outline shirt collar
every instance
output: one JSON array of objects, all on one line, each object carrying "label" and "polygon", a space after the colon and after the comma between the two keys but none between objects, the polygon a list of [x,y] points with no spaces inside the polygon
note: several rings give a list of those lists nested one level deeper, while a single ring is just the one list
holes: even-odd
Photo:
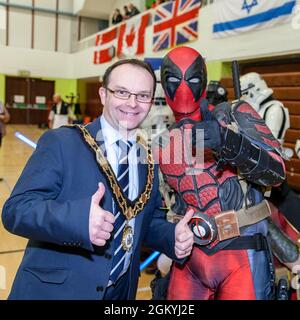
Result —
[{"label": "shirt collar", "polygon": [[[104,139],[105,143],[110,146],[111,146],[117,142],[119,139],[124,140],[124,137],[114,128],[113,128],[105,118],[103,114],[100,118],[100,122]],[[136,132],[129,140],[134,143],[136,142]]]}]

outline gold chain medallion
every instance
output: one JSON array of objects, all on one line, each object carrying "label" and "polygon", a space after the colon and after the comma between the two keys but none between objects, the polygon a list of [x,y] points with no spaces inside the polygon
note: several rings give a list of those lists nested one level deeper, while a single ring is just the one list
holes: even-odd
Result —
[{"label": "gold chain medallion", "polygon": [[123,250],[128,251],[132,248],[133,242],[133,230],[131,226],[127,225],[126,225],[123,230],[122,241],[122,246]]}]

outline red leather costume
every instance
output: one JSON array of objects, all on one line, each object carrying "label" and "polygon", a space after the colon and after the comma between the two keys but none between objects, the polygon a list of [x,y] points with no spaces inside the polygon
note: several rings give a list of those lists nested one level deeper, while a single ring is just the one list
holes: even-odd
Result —
[{"label": "red leather costume", "polygon": [[[229,161],[221,166],[212,140],[212,148],[205,148],[203,164],[195,155],[197,145],[192,142],[190,131],[196,123],[208,123],[213,119],[212,107],[204,103],[205,91],[207,79],[205,62],[199,53],[193,49],[186,47],[180,47],[171,51],[164,59],[161,70],[161,79],[167,102],[173,111],[176,122],[169,132],[171,138],[165,143],[163,138],[155,153],[166,181],[176,191],[176,213],[184,215],[187,210],[191,208],[196,212],[212,217],[216,214],[228,210],[240,210],[246,202],[250,207],[259,203],[263,200],[261,185],[269,184],[262,169],[252,174],[255,170],[245,171],[247,191],[243,190],[240,180],[243,178],[237,173],[238,161],[236,167]],[[168,291],[168,299],[269,299],[271,295],[271,280],[269,260],[266,250],[243,249],[231,248],[232,239],[221,241],[216,240],[201,246],[195,246],[191,255],[183,265],[173,263],[170,283]],[[263,220],[240,230],[243,236],[252,236],[257,234],[266,235],[267,229],[267,222]],[[263,154],[270,160],[277,163],[280,174],[272,172],[272,183],[277,184],[281,182],[282,164],[281,158],[273,152],[268,151]],[[200,236],[205,228],[201,227],[197,229]],[[192,151],[187,157],[189,146]],[[260,153],[263,148],[257,147]],[[224,146],[228,143],[225,138]]]}]

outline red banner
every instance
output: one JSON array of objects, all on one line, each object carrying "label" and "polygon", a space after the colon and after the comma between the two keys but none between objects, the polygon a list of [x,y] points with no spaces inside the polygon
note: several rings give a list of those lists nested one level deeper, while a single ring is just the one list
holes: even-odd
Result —
[{"label": "red banner", "polygon": [[148,25],[149,21],[150,13],[145,14],[134,17],[122,24],[121,23],[120,30],[118,40],[117,52],[117,56],[121,57],[124,56],[130,56],[132,57],[136,55],[143,54],[145,50],[144,51],[145,39],[145,30]]},{"label": "red banner", "polygon": [[94,61],[93,59],[94,64],[99,64],[111,61],[115,56],[115,50],[117,39],[117,33],[118,29],[119,28],[115,27],[114,28],[103,32],[96,35],[95,43],[96,49],[94,52]]}]

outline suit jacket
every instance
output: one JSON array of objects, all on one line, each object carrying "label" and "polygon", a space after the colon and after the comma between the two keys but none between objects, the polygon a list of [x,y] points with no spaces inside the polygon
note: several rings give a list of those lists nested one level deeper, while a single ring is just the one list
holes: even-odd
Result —
[{"label": "suit jacket", "polygon": [[[112,212],[112,193],[96,163],[94,156],[85,143],[76,129],[63,127],[58,129],[47,131],[40,139],[36,149],[24,169],[10,197],[6,202],[3,209],[2,217],[5,228],[11,232],[30,239],[13,285],[9,299],[102,299],[112,266],[113,244],[112,239],[103,247],[93,246],[89,239],[89,214],[91,198],[98,188],[98,182],[103,181],[106,191],[101,204],[103,208]],[[162,204],[158,187],[159,182],[157,166],[151,196],[141,213],[136,218],[132,258],[129,270],[129,286],[127,298],[134,299],[136,294],[139,272],[140,250],[142,242],[154,249],[165,253],[172,258],[176,259],[174,251],[174,225],[165,221],[165,214],[157,208]],[[139,163],[139,176],[140,192],[144,186],[148,167]],[[98,118],[86,127],[95,138],[100,129],[100,122]]]}]

